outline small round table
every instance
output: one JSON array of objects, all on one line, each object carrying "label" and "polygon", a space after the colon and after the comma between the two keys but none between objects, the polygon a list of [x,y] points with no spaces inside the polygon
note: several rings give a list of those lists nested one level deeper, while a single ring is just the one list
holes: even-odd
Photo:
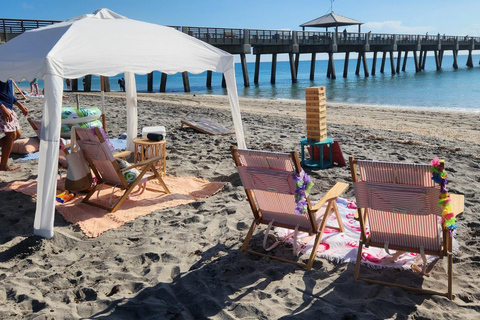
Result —
[{"label": "small round table", "polygon": [[[329,168],[329,167],[333,166],[333,153],[332,146],[334,142],[332,138],[328,138],[322,141],[309,140],[306,138],[301,138],[301,162],[302,166],[318,168],[323,169]],[[304,148],[306,145],[310,146],[310,152],[311,154],[310,159],[305,160],[305,155]],[[323,147],[326,146],[329,150],[329,160],[327,161],[324,160]],[[319,152],[319,159],[314,159],[314,148],[318,146]]]},{"label": "small round table", "polygon": [[166,173],[166,140],[154,141],[147,138],[138,138],[133,141],[134,143],[134,163],[142,161],[156,157],[161,156],[161,159],[155,163],[155,167],[156,167],[160,174],[164,176]]}]

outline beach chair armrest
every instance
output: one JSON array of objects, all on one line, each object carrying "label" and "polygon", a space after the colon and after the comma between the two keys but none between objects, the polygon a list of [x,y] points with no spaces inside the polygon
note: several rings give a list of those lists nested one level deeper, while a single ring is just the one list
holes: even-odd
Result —
[{"label": "beach chair armrest", "polygon": [[464,212],[464,208],[465,196],[461,194],[456,194],[450,193],[450,195],[452,211],[454,214],[456,216],[463,213]]},{"label": "beach chair armrest", "polygon": [[164,159],[163,158],[162,156],[158,156],[156,157],[155,157],[138,162],[139,163],[132,164],[129,166],[120,170],[122,172],[139,167],[144,167],[149,164],[157,162]]},{"label": "beach chair armrest", "polygon": [[123,159],[129,157],[132,153],[132,151],[120,151],[120,152],[113,154],[114,158],[119,158]]},{"label": "beach chair armrest", "polygon": [[337,182],[317,203],[310,209],[313,211],[318,211],[326,202],[337,198],[347,190],[349,186],[347,183],[341,182]]}]

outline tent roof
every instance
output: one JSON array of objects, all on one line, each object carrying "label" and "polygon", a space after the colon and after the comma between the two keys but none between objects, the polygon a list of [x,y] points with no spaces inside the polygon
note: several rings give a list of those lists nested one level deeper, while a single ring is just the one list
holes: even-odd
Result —
[{"label": "tent roof", "polygon": [[341,26],[356,25],[360,25],[364,23],[347,17],[342,16],[337,14],[332,11],[331,13],[325,15],[305,23],[300,25],[302,27],[330,27]]},{"label": "tent roof", "polygon": [[66,21],[28,31],[0,46],[0,80],[6,80],[7,77],[19,81],[24,79],[31,80],[35,77],[43,78],[47,73],[65,78],[78,78],[89,74],[111,76],[126,72],[132,72],[138,74],[146,74],[152,71],[159,71],[169,74],[186,71],[192,73],[200,73],[207,70],[223,73],[234,67],[234,56],[173,28],[126,18],[107,9],[100,9],[93,13],[70,19]]}]

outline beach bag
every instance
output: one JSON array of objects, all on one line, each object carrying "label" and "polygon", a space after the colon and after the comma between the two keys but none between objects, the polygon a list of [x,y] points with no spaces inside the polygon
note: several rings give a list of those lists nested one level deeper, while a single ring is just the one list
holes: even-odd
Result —
[{"label": "beach bag", "polygon": [[93,184],[93,179],[91,171],[83,154],[76,144],[75,133],[73,126],[72,129],[72,135],[71,151],[66,157],[68,165],[68,169],[66,178],[65,183],[65,189],[71,191],[84,191],[90,189]]},{"label": "beach bag", "polygon": [[93,179],[91,171],[81,150],[77,150],[73,152],[66,155],[68,165],[68,169],[66,178],[65,183],[65,189],[71,191],[83,191],[89,189],[93,183]]}]

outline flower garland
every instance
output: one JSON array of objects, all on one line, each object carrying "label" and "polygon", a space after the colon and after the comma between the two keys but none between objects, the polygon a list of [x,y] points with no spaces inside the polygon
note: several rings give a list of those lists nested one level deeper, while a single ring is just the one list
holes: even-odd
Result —
[{"label": "flower garland", "polygon": [[431,164],[430,172],[432,172],[432,180],[436,183],[440,184],[441,189],[438,204],[441,209],[442,207],[442,221],[443,225],[449,229],[450,236],[453,236],[457,228],[455,215],[452,211],[450,202],[451,202],[450,196],[446,187],[447,179],[447,175],[445,169],[445,162],[436,157],[431,161]]},{"label": "flower garland", "polygon": [[309,176],[305,173],[303,169],[297,176],[294,172],[293,179],[295,183],[295,201],[296,203],[295,214],[302,215],[307,213],[308,209],[308,205],[307,198],[314,184]]}]

